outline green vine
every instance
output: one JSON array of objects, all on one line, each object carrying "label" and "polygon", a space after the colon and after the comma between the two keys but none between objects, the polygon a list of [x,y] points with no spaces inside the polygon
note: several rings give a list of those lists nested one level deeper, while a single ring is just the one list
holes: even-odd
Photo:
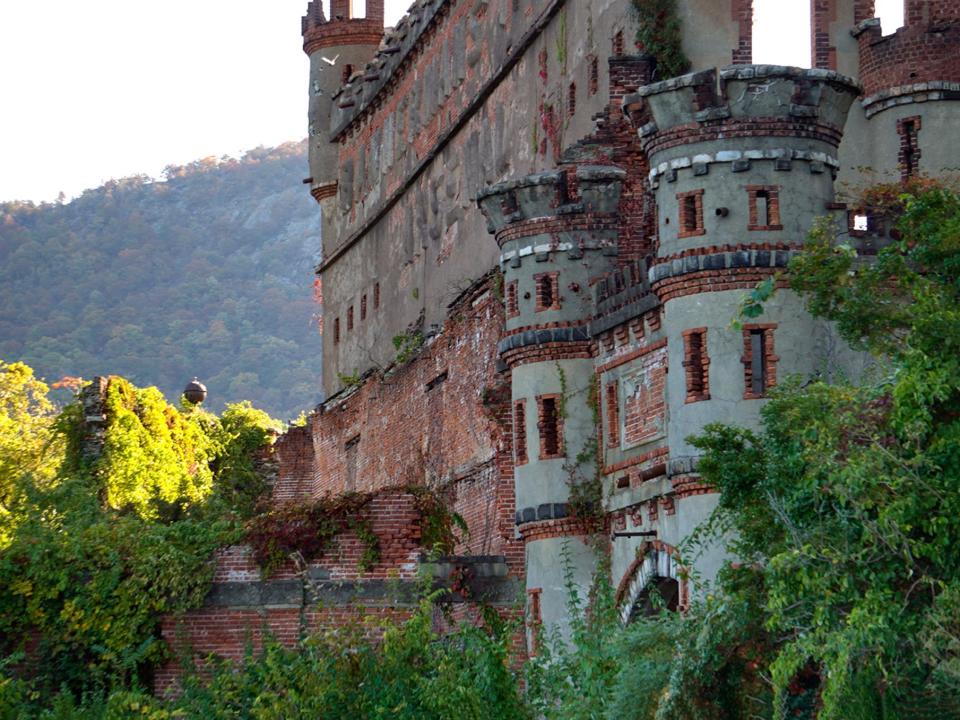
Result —
[{"label": "green vine", "polygon": [[403,365],[407,363],[415,357],[423,346],[425,341],[424,335],[419,331],[409,331],[393,337],[392,342],[396,351],[395,362],[399,365]]},{"label": "green vine", "polygon": [[638,25],[636,40],[642,51],[654,57],[657,63],[657,68],[661,79],[668,79],[682,74],[688,71],[690,63],[682,48],[681,24],[677,13],[676,0],[632,0],[632,10]]}]

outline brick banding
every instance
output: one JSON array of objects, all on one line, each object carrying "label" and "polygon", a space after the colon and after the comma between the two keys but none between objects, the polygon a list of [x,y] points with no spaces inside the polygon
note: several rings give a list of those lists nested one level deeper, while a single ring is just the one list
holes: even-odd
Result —
[{"label": "brick banding", "polygon": [[602,524],[594,520],[587,520],[580,518],[569,517],[561,519],[547,520],[529,523],[519,526],[518,531],[524,544],[541,540],[570,537],[583,537],[596,534],[603,529]]}]

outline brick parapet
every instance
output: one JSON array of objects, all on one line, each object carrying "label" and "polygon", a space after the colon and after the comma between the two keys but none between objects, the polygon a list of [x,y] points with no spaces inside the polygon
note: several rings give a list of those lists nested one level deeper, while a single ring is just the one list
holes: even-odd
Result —
[{"label": "brick parapet", "polygon": [[[931,99],[960,99],[960,93],[955,85],[960,81],[960,7],[955,2],[938,4],[938,11],[928,23],[920,24],[919,16],[891,35],[883,36],[879,22],[869,22],[859,25],[857,32],[860,57],[860,77],[866,97],[864,104],[868,111],[882,102],[881,109],[913,100],[920,101]],[[930,97],[930,93],[942,93],[941,97]],[[890,98],[900,98],[899,102],[889,103]]]},{"label": "brick parapet", "polygon": [[647,86],[624,99],[624,111],[638,130],[644,148],[653,163],[657,163],[656,155],[678,146],[704,142],[722,142],[725,147],[743,144],[741,139],[748,137],[789,137],[820,140],[835,147],[839,145],[848,108],[861,89],[852,79],[829,70],[819,69],[806,70],[771,65],[749,65],[707,70]]}]

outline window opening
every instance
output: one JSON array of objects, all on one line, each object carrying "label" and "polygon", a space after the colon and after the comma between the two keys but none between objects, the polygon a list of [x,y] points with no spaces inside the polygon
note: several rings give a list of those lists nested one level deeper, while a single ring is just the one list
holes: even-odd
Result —
[{"label": "window opening", "polygon": [[606,396],[608,431],[608,437],[607,446],[611,448],[617,447],[620,443],[619,434],[619,411],[618,382],[614,382],[606,385]]},{"label": "window opening", "polygon": [[334,343],[336,344],[340,342],[340,318],[338,317],[334,319]]},{"label": "window opening", "polygon": [[557,396],[540,397],[540,421],[538,429],[540,434],[540,459],[548,459],[560,456],[561,439],[560,435],[559,400]]},{"label": "window opening", "polygon": [[380,306],[380,285],[378,281],[374,286],[373,297],[373,301],[374,309],[378,309]]},{"label": "window opening", "polygon": [[574,116],[576,112],[577,92],[576,83],[570,83],[568,91],[568,116]]},{"label": "window opening", "polygon": [[515,459],[515,464],[520,465],[528,462],[526,438],[526,421],[525,417],[526,405],[526,400],[515,401],[513,411],[514,415],[513,419],[514,435]]},{"label": "window opening", "polygon": [[347,309],[347,331],[352,331],[354,326],[354,309],[352,305]]},{"label": "window opening", "polygon": [[367,295],[363,294],[361,298],[360,311],[360,320],[362,321],[366,320],[367,312]]},{"label": "window opening", "polygon": [[684,331],[684,358],[683,365],[685,369],[687,392],[686,403],[709,400],[709,377],[708,373],[709,363],[706,347],[706,328]]}]

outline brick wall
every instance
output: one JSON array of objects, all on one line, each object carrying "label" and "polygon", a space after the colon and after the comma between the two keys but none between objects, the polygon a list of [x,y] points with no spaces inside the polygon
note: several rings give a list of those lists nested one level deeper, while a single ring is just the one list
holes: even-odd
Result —
[{"label": "brick wall", "polygon": [[272,494],[274,502],[283,502],[308,496],[311,490],[313,475],[313,446],[311,432],[309,426],[291,427],[277,441],[274,446],[275,457],[278,464],[278,475]]},{"label": "brick wall", "polygon": [[[960,2],[933,3],[929,14],[919,11],[917,2],[912,10],[908,6],[908,24],[892,35],[883,38],[880,27],[874,26],[861,33],[858,38],[860,55],[860,79],[867,97],[885,89],[934,81],[960,82]],[[931,17],[929,24],[921,22],[926,17]]]},{"label": "brick wall", "polygon": [[515,572],[522,571],[522,558],[517,556],[513,532],[514,517],[512,419],[508,377],[497,373],[496,350],[504,322],[504,308],[489,277],[462,296],[451,308],[448,320],[438,334],[426,343],[419,355],[404,366],[392,369],[385,377],[373,376],[351,394],[330,400],[312,422],[315,464],[311,495],[339,494],[349,489],[363,492],[408,484],[451,485],[450,496],[454,509],[464,515],[470,529],[469,540],[458,552],[507,555]]}]

